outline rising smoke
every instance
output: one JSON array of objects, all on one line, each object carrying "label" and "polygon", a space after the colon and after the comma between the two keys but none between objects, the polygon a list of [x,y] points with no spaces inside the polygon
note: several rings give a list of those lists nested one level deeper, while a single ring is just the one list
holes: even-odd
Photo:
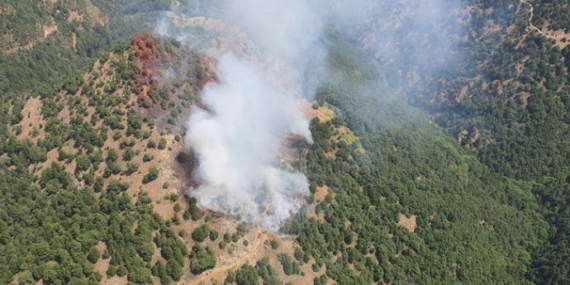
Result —
[{"label": "rising smoke", "polygon": [[[353,39],[385,56],[390,56],[396,43],[401,35],[386,29],[386,21],[393,21],[401,7],[422,5],[423,1],[407,0],[394,1],[296,0],[287,1],[271,0],[221,0],[213,12],[204,12],[207,16],[221,18],[229,31],[238,26],[256,46],[258,50],[249,57],[240,52],[233,54],[216,53],[219,61],[220,82],[206,86],[202,96],[207,110],[196,107],[187,123],[186,145],[196,153],[199,163],[194,175],[200,186],[188,191],[189,195],[197,198],[200,206],[211,210],[240,215],[250,222],[261,224],[274,230],[293,213],[300,209],[305,198],[309,193],[307,178],[301,173],[291,173],[280,168],[279,154],[284,138],[290,134],[298,135],[310,142],[309,122],[299,108],[298,97],[312,98],[311,88],[298,88],[303,82],[303,74],[310,68],[311,72],[322,72],[317,66],[325,66],[326,50],[322,44],[324,25],[331,25],[358,35]],[[447,13],[447,0],[431,1],[426,13],[412,17],[413,31],[410,35],[429,37],[431,25]],[[207,41],[187,34],[173,33],[171,27],[162,21],[157,32],[172,36],[193,47],[203,47]],[[264,58],[273,58],[293,74],[285,86],[277,87],[281,73],[263,67]],[[450,42],[438,37],[435,45],[413,47],[419,55],[430,52],[445,55],[442,48]],[[360,33],[363,29],[374,29],[378,34]],[[298,90],[305,90],[305,94],[300,94]],[[426,57],[417,56],[420,61]]]},{"label": "rising smoke", "polygon": [[286,134],[297,134],[310,141],[311,137],[308,127],[308,122],[298,108],[294,99],[279,92],[264,80],[262,76],[245,62],[230,54],[222,57],[218,63],[223,83],[210,85],[204,90],[203,100],[210,110],[195,109],[187,124],[186,144],[194,150],[199,160],[199,168],[194,172],[201,186],[188,192],[197,198],[200,206],[222,212],[240,214],[249,221],[261,224],[275,230],[282,220],[288,218],[291,213],[298,210],[304,197],[308,194],[308,181],[302,173],[290,173],[279,168],[278,153]]},{"label": "rising smoke", "polygon": [[[268,74],[267,70],[262,72],[258,65],[227,52],[218,59],[220,82],[206,86],[202,96],[207,110],[195,107],[187,124],[186,145],[194,151],[199,161],[199,165],[194,174],[199,186],[188,191],[189,196],[196,197],[200,206],[211,210],[240,215],[246,220],[276,230],[283,221],[299,210],[309,193],[308,181],[303,173],[286,171],[281,165],[279,155],[285,138],[289,135],[300,136],[310,143],[312,139],[309,129],[309,122],[300,109],[298,92],[288,92],[287,88],[298,89],[294,86],[276,86],[274,81],[279,81],[279,74]],[[238,25],[258,45],[260,53],[275,59],[287,69],[292,71],[293,85],[300,85],[301,76],[308,62],[315,62],[315,56],[324,59],[324,53],[319,43],[322,21],[306,0],[276,1],[237,0],[224,2],[223,9],[226,13],[225,23]]]}]

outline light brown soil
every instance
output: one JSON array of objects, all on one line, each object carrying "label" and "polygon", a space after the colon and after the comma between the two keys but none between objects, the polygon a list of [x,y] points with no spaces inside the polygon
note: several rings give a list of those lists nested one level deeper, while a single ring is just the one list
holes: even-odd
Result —
[{"label": "light brown soil", "polygon": [[[41,113],[41,109],[42,103],[40,97],[34,97],[27,100],[22,111],[23,119],[18,125],[22,128],[22,133],[16,137],[21,140],[25,139],[29,139],[35,143],[39,138],[43,138],[46,134],[40,129],[40,125],[45,126],[45,121]],[[37,135],[33,135],[34,129]]]},{"label": "light brown soil", "polygon": [[319,186],[316,188],[316,192],[314,194],[314,200],[313,205],[307,216],[309,218],[314,218],[319,221],[324,221],[324,213],[322,212],[318,214],[316,214],[314,206],[315,206],[324,201],[326,197],[329,193],[329,189],[327,185],[323,185],[325,186]]},{"label": "light brown soil", "polygon": [[320,123],[325,123],[333,119],[334,118],[334,114],[333,110],[332,110],[326,106],[320,106],[317,110],[313,109],[313,103],[310,102],[304,99],[303,98],[300,102],[303,111],[306,115],[308,118],[312,119],[316,117],[318,118]]},{"label": "light brown soil", "polygon": [[[255,265],[256,261],[262,258],[265,251],[264,242],[268,237],[267,233],[264,233],[262,227],[253,227],[246,236],[241,239],[236,244],[228,244],[227,248],[235,245],[235,248],[231,254],[226,250],[218,250],[217,247],[210,247],[216,251],[217,262],[216,267],[211,270],[206,271],[197,276],[190,275],[176,284],[211,284],[210,280],[215,279],[221,284],[227,275],[229,270],[236,270],[245,264]],[[227,231],[234,232],[235,226],[227,227],[233,223],[226,219],[222,219],[222,225],[226,228],[220,232],[220,237]],[[243,245],[243,240],[247,240],[249,244],[246,246]]]},{"label": "light brown soil", "polygon": [[[531,32],[536,32],[546,37],[546,38],[554,40],[559,48],[562,49],[569,45],[570,45],[570,35],[563,30],[550,30],[548,21],[545,23],[543,27],[537,27],[532,24],[532,20],[534,16],[534,8],[531,3],[526,0],[520,0],[519,9],[524,6],[528,6],[529,12],[529,26],[526,30],[527,34]],[[563,38],[566,38],[568,40],[566,42],[562,41]],[[526,36],[521,40],[521,44]],[[520,42],[518,46],[516,47],[520,46]]]},{"label": "light brown soil", "polygon": [[314,195],[314,197],[315,203],[319,203],[325,200],[325,198],[329,193],[329,189],[327,185],[323,185],[325,186],[320,186],[316,187],[316,191]]},{"label": "light brown soil", "polygon": [[[94,264],[95,271],[99,273],[103,278],[102,279],[102,283],[106,281],[107,279],[107,275],[106,273],[108,269],[110,262],[111,258],[105,259],[101,258]],[[96,246],[96,247],[102,255],[103,253],[106,248],[106,247],[105,243],[101,242],[99,242]]]},{"label": "light brown soil", "polygon": [[403,227],[407,229],[408,231],[413,232],[415,231],[417,225],[416,222],[417,216],[415,215],[413,215],[409,218],[405,216],[407,215],[401,214],[399,216],[399,220],[398,225]]},{"label": "light brown soil", "polygon": [[70,13],[68,17],[67,22],[70,23],[74,21],[74,20],[79,22],[83,20],[83,17],[79,12],[75,11],[70,11]]},{"label": "light brown soil", "polygon": [[57,24],[53,23],[53,24],[49,26],[45,25],[43,26],[44,38],[46,38],[51,34],[59,30]]},{"label": "light brown soil", "polygon": [[[150,131],[150,138],[158,143],[161,137],[167,140],[166,150],[150,149],[146,147],[147,140],[128,138],[136,140],[132,149],[139,153],[130,161],[139,165],[139,171],[129,176],[121,175],[113,175],[108,178],[130,183],[127,192],[133,198],[141,191],[148,193],[156,212],[164,219],[170,219],[176,215],[180,218],[181,224],[173,227],[174,232],[186,231],[186,235],[182,239],[189,249],[195,244],[190,237],[193,230],[202,224],[207,217],[209,227],[219,232],[220,236],[215,242],[207,241],[203,242],[203,246],[209,246],[216,251],[217,264],[214,269],[198,276],[191,275],[189,263],[184,265],[185,271],[182,281],[178,284],[210,284],[212,278],[221,282],[226,277],[228,270],[236,270],[244,264],[254,264],[263,257],[269,257],[271,264],[282,274],[282,280],[300,284],[309,284],[313,278],[324,273],[324,267],[316,274],[310,268],[312,261],[302,267],[307,276],[285,276],[277,259],[277,254],[283,251],[293,256],[293,250],[297,246],[293,237],[283,237],[267,232],[262,227],[253,227],[246,236],[240,239],[234,246],[233,253],[228,251],[229,246],[224,250],[219,250],[218,244],[225,232],[234,233],[237,225],[236,221],[228,216],[206,212],[200,221],[184,221],[181,214],[189,207],[183,197],[174,202],[165,198],[168,194],[180,193],[186,190],[190,184],[188,170],[174,159],[178,153],[184,149],[183,140],[177,142],[172,134],[161,134],[158,125],[151,129],[144,125],[142,131]],[[32,128],[45,123],[41,114],[41,102],[39,98],[31,98],[25,104],[23,114],[21,138],[27,138]],[[86,82],[95,77],[95,70],[98,74],[94,84],[101,82],[105,86],[111,82],[116,75],[111,63],[122,55],[111,55],[107,61],[95,63],[92,70],[84,75]],[[88,106],[88,98],[84,97],[80,88],[77,94],[60,94],[64,107],[58,115],[65,123],[69,123],[69,117],[74,115],[75,110],[69,107],[69,98],[80,96],[83,105]],[[125,169],[127,163],[122,160],[123,151],[118,147],[122,139],[127,137],[123,129],[122,138],[116,141],[112,137],[115,131],[109,130],[109,136],[101,149],[105,158],[109,149],[115,149],[119,156],[118,163]],[[95,268],[103,277],[101,284],[127,284],[126,277],[105,277],[110,261],[101,259],[95,264]],[[58,159],[58,149],[48,152],[46,162],[36,166],[36,176]],[[153,165],[160,169],[159,175],[156,180],[146,184],[142,184],[143,177]],[[120,87],[114,95],[127,96],[130,103],[136,102],[136,94],[124,92]],[[263,244],[270,239],[276,239],[280,244],[279,249],[274,251]],[[74,154],[79,151],[73,147],[73,141],[69,141],[62,148],[65,152]],[[74,174],[76,162],[61,162],[69,173]],[[317,189],[316,197],[323,200],[328,191],[326,186]],[[95,112],[94,107],[87,107],[86,122],[90,121]],[[155,158],[148,163],[141,160],[145,153],[151,155]],[[101,176],[105,167],[104,161],[96,171],[96,176]],[[177,215],[173,208],[176,202],[183,208]],[[106,247],[102,242],[96,246],[102,253]],[[102,120],[98,120],[95,125],[96,129],[102,125]],[[120,111],[127,112],[127,106],[122,106]],[[44,131],[40,130],[38,137],[45,136]],[[122,116],[122,123],[126,125],[126,116]],[[157,254],[152,260],[155,261],[160,258]],[[248,241],[247,247],[243,243],[244,239]],[[214,64],[206,61],[205,66]],[[327,108],[324,113],[333,111]],[[75,183],[81,186],[80,182],[76,180]],[[168,186],[162,189],[166,182]],[[154,282],[160,282],[155,277]],[[342,134],[347,132],[341,129]]]},{"label": "light brown soil", "polygon": [[[115,275],[115,276],[112,277],[107,279],[102,279],[100,284],[103,285],[123,285],[128,283],[127,276],[120,277]],[[158,284],[160,284],[159,282]]]},{"label": "light brown soil", "polygon": [[467,94],[469,90],[469,86],[467,85],[463,87],[460,92],[460,95],[455,99],[456,103],[460,103],[462,99],[463,100]]}]

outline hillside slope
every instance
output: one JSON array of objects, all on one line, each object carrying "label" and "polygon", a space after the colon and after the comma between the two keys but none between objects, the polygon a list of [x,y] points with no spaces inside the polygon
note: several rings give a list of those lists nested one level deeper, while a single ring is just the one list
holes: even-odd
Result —
[{"label": "hillside slope", "polygon": [[170,1],[155,1],[143,0],[139,1],[79,0],[65,1],[61,0],[49,1],[37,1],[25,0],[15,2],[5,1],[0,4],[0,66],[0,93],[5,94],[13,94],[41,86],[48,87],[78,71],[78,68],[86,68],[91,65],[93,60],[100,56],[99,52],[107,53],[112,46],[134,34],[150,28],[157,21],[160,11],[164,11],[170,7]]},{"label": "hillside slope", "polygon": [[[120,282],[151,283],[156,282],[169,283],[182,277],[183,266],[188,264],[187,232],[198,225],[176,230],[175,226],[190,218],[189,205],[193,205],[192,217],[200,214],[195,205],[180,198],[180,193],[189,183],[187,172],[189,160],[176,159],[183,150],[179,137],[167,129],[177,127],[177,115],[194,104],[204,83],[197,79],[195,72],[206,75],[212,72],[205,69],[206,56],[183,49],[174,41],[161,42],[144,33],[132,39],[131,43],[100,59],[82,77],[73,77],[66,81],[58,92],[16,100],[5,109],[11,114],[3,117],[1,171],[1,226],[2,230],[0,282],[24,284],[34,280],[42,280],[43,284],[66,284]],[[176,88],[159,83],[167,62],[184,62],[177,71],[188,77]],[[165,97],[163,88],[173,88]]]},{"label": "hillside slope", "polygon": [[[285,237],[242,222],[240,218],[202,210],[183,193],[196,184],[191,173],[198,161],[183,143],[187,119],[194,105],[207,109],[200,96],[205,84],[219,81],[215,59],[188,48],[176,40],[135,33],[152,27],[170,6],[170,1],[57,0],[10,3],[0,5],[0,112],[0,178],[0,284],[126,284],[130,282],[141,284],[223,284],[281,284],[288,282],[295,284],[455,284],[564,284],[569,282],[570,238],[568,203],[570,168],[568,75],[570,66],[565,4],[545,1],[466,1],[466,6],[451,4],[444,18],[433,17],[423,1],[377,1],[367,6],[371,18],[343,35],[332,24],[324,41],[330,50],[326,67],[329,77],[318,89],[316,102],[305,103],[315,143],[283,163],[282,169],[301,169],[309,177],[312,194],[302,211],[282,227]],[[217,16],[219,2],[193,1],[174,6],[193,18],[169,15],[199,48],[240,51],[261,70],[276,69],[278,85],[288,87],[291,74],[278,63],[262,58],[255,44],[240,30],[200,16]],[[294,86],[291,94],[304,86]]]},{"label": "hillside slope", "polygon": [[[389,20],[362,26],[355,34],[359,41],[386,66],[390,84],[406,93],[410,103],[431,113],[436,123],[457,139],[464,146],[476,151],[478,158],[495,172],[510,178],[527,180],[541,206],[539,211],[550,223],[548,242],[534,253],[530,279],[541,284],[564,284],[569,282],[567,243],[570,233],[562,221],[569,219],[564,209],[568,208],[567,197],[569,161],[568,126],[569,103],[568,77],[570,49],[568,45],[569,34],[567,24],[568,4],[563,2],[509,0],[505,1],[467,1],[455,9],[448,9],[444,17],[430,17],[427,9],[417,9],[424,4],[404,1],[402,5],[377,1],[375,11],[382,11]],[[435,6],[442,4],[436,0]]]},{"label": "hillside slope", "polygon": [[[418,110],[409,106],[382,82],[382,73],[374,63],[355,59],[362,58],[346,43],[339,39],[332,42],[330,66],[342,79],[321,89],[317,98],[320,104],[328,103],[338,107],[342,112],[331,121],[320,123],[314,120],[312,131],[316,142],[307,159],[307,169],[318,204],[315,210],[318,218],[298,219],[285,227],[287,232],[298,235],[298,240],[305,253],[315,259],[319,267],[326,266],[326,275],[340,284],[399,283],[412,284],[447,284],[458,283],[481,284],[495,283],[510,284],[526,284],[526,274],[532,249],[536,248],[546,233],[546,225],[536,210],[538,206],[527,183],[499,177],[487,167],[478,162],[474,153],[464,149],[442,132]],[[359,137],[358,143],[331,143],[329,137],[348,127]],[[335,158],[327,155],[331,150],[335,152]],[[324,186],[326,193],[319,194]]]}]

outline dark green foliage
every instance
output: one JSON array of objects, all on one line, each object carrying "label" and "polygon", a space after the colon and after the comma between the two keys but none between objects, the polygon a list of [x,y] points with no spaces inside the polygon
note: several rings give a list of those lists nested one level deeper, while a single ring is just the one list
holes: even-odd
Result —
[{"label": "dark green foliage", "polygon": [[187,211],[193,221],[198,221],[202,216],[201,210],[198,208],[196,199],[195,198],[191,198],[189,202],[189,208]]},{"label": "dark green foliage", "polygon": [[[451,11],[446,17],[441,30],[410,29],[406,24],[395,30],[390,28],[385,29],[391,35],[398,34],[398,41],[387,41],[387,46],[392,52],[382,54],[389,81],[406,93],[409,102],[434,114],[434,121],[454,137],[459,137],[462,144],[476,150],[478,158],[494,172],[511,178],[526,180],[535,186],[533,190],[541,204],[540,212],[550,224],[549,237],[544,245],[533,252],[533,261],[528,275],[532,281],[538,284],[566,284],[570,263],[565,255],[569,250],[564,236],[570,235],[566,227],[561,226],[559,221],[566,218],[565,212],[558,210],[565,198],[560,189],[564,187],[560,182],[552,183],[551,178],[559,182],[559,176],[564,176],[570,166],[568,156],[570,152],[568,119],[570,96],[569,82],[570,58],[570,49],[565,38],[555,41],[548,33],[537,32],[562,30],[568,33],[570,26],[567,1],[510,1],[467,1],[467,5],[477,4],[483,9],[478,11],[466,9],[456,15]],[[416,60],[430,46],[427,41],[420,51],[413,49],[418,36],[428,33],[427,39],[445,36],[450,42],[450,52],[444,53],[446,65],[441,70],[425,69],[438,58],[426,60]],[[453,31],[457,19],[464,17],[466,11],[470,17],[458,31]],[[520,201],[513,201],[517,208],[528,210],[525,204]],[[491,20],[498,28],[490,31],[488,24]],[[390,3],[378,3],[378,7],[385,10]],[[420,80],[408,81],[411,74]],[[409,19],[415,18],[412,12]],[[376,37],[383,38],[380,32]]]},{"label": "dark green foliage", "polygon": [[294,256],[296,260],[300,262],[305,262],[303,261],[304,255],[304,254],[303,250],[297,247],[294,250]]},{"label": "dark green foliage", "polygon": [[179,197],[179,195],[175,193],[173,193],[167,196],[168,198],[171,202],[174,202],[178,201]]},{"label": "dark green foliage", "polygon": [[167,142],[165,138],[161,138],[158,144],[158,149],[162,150],[166,149],[166,146]]},{"label": "dark green foliage", "polygon": [[209,227],[205,224],[203,224],[203,225],[195,229],[192,233],[192,238],[193,240],[198,242],[202,242],[210,235],[210,231]]},{"label": "dark green foliage", "polygon": [[183,273],[183,266],[179,264],[174,260],[169,260],[166,265],[166,272],[172,279],[172,280],[176,281],[180,280],[181,277]]},{"label": "dark green foliage", "polygon": [[[328,69],[335,81],[319,88],[314,109],[329,103],[339,108],[330,123],[311,122],[315,143],[299,165],[308,173],[313,193],[317,185],[327,185],[330,193],[314,208],[326,221],[306,220],[305,210],[282,230],[298,237],[294,257],[280,255],[281,264],[292,274],[296,263],[315,259],[314,272],[326,266],[326,274],[314,279],[314,284],[333,282],[340,284],[526,284],[528,279],[537,284],[569,284],[568,174],[570,146],[568,121],[570,48],[560,49],[545,37],[528,28],[530,4],[534,12],[532,23],[540,29],[568,29],[568,1],[467,1],[469,10],[450,10],[443,19],[418,30],[414,6],[400,17],[398,27],[386,27],[389,36],[375,35],[388,43],[389,52],[368,51],[380,55],[390,84],[408,96],[404,99],[388,88],[378,63],[354,52],[352,46],[339,39],[328,39],[331,49]],[[12,1],[0,19],[0,49],[4,50],[42,38],[31,49],[10,54],[0,52],[0,91],[2,95],[0,129],[0,284],[9,284],[17,274],[20,283],[69,284],[98,284],[102,280],[91,265],[98,257],[95,246],[100,241],[107,246],[102,258],[110,258],[109,275],[127,276],[131,283],[150,283],[150,272],[166,284],[179,279],[187,249],[152,210],[149,197],[140,193],[134,203],[126,192],[128,185],[115,180],[105,181],[97,171],[104,170],[104,177],[138,172],[138,165],[120,162],[117,151],[110,149],[102,168],[104,145],[110,127],[117,142],[127,132],[120,145],[124,162],[133,159],[134,137],[148,139],[151,134],[142,132],[145,121],[132,107],[126,112],[113,108],[126,103],[122,94],[111,94],[125,81],[124,95],[134,91],[135,70],[130,61],[109,62],[117,69],[111,84],[94,83],[93,78],[83,79],[84,72],[100,51],[108,50],[113,42],[147,26],[133,23],[153,22],[154,11],[167,10],[171,1],[91,1],[108,21],[104,27],[88,18],[68,24],[66,16],[73,10],[87,16],[83,1],[50,4],[40,1]],[[41,96],[46,135],[35,142],[16,140],[6,128],[11,124],[12,132],[20,134],[24,98],[28,93]],[[228,282],[247,284],[280,284],[266,260],[228,275]],[[358,143],[334,142],[329,139],[339,127],[349,127],[359,138]],[[211,251],[198,248],[192,255],[193,270],[216,261]],[[176,107],[172,93],[164,86],[154,91],[164,109]],[[413,233],[397,225],[400,215],[417,216],[417,227]],[[225,234],[220,248],[248,233],[246,224],[239,224],[236,234]],[[193,200],[182,215],[184,219],[200,220],[202,214]],[[97,113],[86,123],[87,109],[75,94],[82,90]],[[59,97],[70,98],[70,124],[65,124],[57,117],[66,105]],[[478,152],[466,151],[434,125],[431,118],[454,138],[468,134],[460,142]],[[151,242],[153,238],[167,263],[149,264],[154,251]],[[59,163],[40,167],[50,150],[59,149]],[[375,6],[390,12],[395,6],[391,1],[379,1],[366,8],[374,15]],[[443,38],[454,39],[449,53],[431,47]],[[51,25],[53,20],[59,26],[56,32],[43,40],[42,25]],[[182,106],[190,107],[195,90],[185,90]],[[352,43],[367,37],[365,28],[353,31]],[[169,123],[175,123],[183,108],[170,109]],[[168,148],[164,137],[159,143],[147,141],[147,147]],[[407,105],[406,101],[433,113],[434,119]],[[157,178],[158,169],[145,175],[145,184]],[[75,159],[77,177],[64,169]],[[77,37],[76,48],[66,46],[73,32]],[[67,153],[61,149],[70,140],[75,150]],[[465,23],[465,27],[454,32],[452,23]],[[336,160],[324,155],[337,147]],[[542,214],[550,226],[549,231],[536,213]],[[210,229],[206,237],[214,240],[218,234]],[[121,44],[115,48],[119,55],[127,48]],[[99,118],[106,128],[94,129]],[[466,96],[460,95],[464,86],[469,86]],[[202,75],[200,69],[192,70],[199,79]],[[191,157],[176,157],[183,164]],[[154,158],[145,153],[144,163]],[[277,249],[278,242],[271,240],[271,247]],[[43,127],[32,131],[34,137]]]},{"label": "dark green foliage", "polygon": [[136,154],[135,153],[133,149],[129,147],[130,148],[126,148],[123,153],[123,161],[129,161],[133,159]]},{"label": "dark green foliage", "polygon": [[135,110],[131,109],[129,109],[127,119],[127,123],[128,125],[126,134],[129,135],[133,135],[137,136],[142,127],[142,119],[137,115]]},{"label": "dark green foliage", "polygon": [[265,257],[257,262],[255,266],[258,272],[258,275],[262,278],[263,282],[263,285],[279,285],[283,284],[279,278],[278,276],[279,276],[278,272],[273,268],[271,266],[267,257]]},{"label": "dark green foliage", "polygon": [[283,268],[284,273],[287,275],[300,274],[301,272],[300,273],[299,263],[295,261],[288,255],[284,253],[278,254],[278,258]]},{"label": "dark green foliage", "polygon": [[211,269],[215,267],[216,261],[214,254],[212,250],[208,248],[204,249],[198,244],[193,246],[190,256],[190,260],[191,262],[190,267],[192,274],[200,274],[206,270]]},{"label": "dark green foliage", "polygon": [[96,263],[99,259],[101,254],[100,253],[98,249],[94,247],[92,247],[89,251],[87,255],[87,260],[88,260],[92,263]]},{"label": "dark green foliage", "polygon": [[245,236],[247,233],[249,229],[248,230],[248,225],[244,222],[240,222],[237,227],[237,234],[241,237]]},{"label": "dark green foliage", "polygon": [[231,241],[231,237],[232,235],[228,233],[225,233],[223,236],[223,241],[226,243],[230,243]]},{"label": "dark green foliage", "polygon": [[128,183],[124,183],[117,180],[111,179],[108,184],[107,189],[107,193],[113,193],[117,194],[127,190],[129,188],[129,184]]},{"label": "dark green foliage", "polygon": [[152,161],[154,157],[151,155],[145,154],[143,157],[143,162],[147,162]]},{"label": "dark green foliage", "polygon": [[544,206],[541,209],[541,213],[545,216],[547,221],[551,226],[548,237],[547,242],[535,252],[531,267],[530,278],[537,284],[566,284],[570,283],[570,268],[568,264],[570,256],[570,229],[567,224],[570,219],[570,212],[568,211],[570,203],[570,199],[568,194],[570,190],[570,172],[567,171],[554,178],[546,180],[543,185],[536,186],[535,192],[541,197],[541,201]]},{"label": "dark green foliage", "polygon": [[108,164],[109,163],[117,162],[117,160],[119,156],[116,150],[114,149],[109,149],[108,152],[107,156],[105,160]]},{"label": "dark green foliage", "polygon": [[215,241],[218,238],[219,234],[218,232],[212,229],[210,229],[209,232],[209,238],[211,241]]},{"label": "dark green foliage", "polygon": [[226,282],[234,282],[238,285],[256,285],[260,284],[259,281],[259,277],[260,277],[255,268],[251,266],[246,264],[241,267],[237,272],[233,273],[233,272],[229,274],[226,280]]},{"label": "dark green foliage", "polygon": [[326,275],[321,275],[320,277],[316,277],[314,280],[314,285],[326,285],[328,280],[328,279]]},{"label": "dark green foliage", "polygon": [[104,186],[104,179],[101,177],[97,177],[95,180],[95,182],[93,188],[96,193],[100,193]]},{"label": "dark green foliage", "polygon": [[[100,280],[100,276],[93,272],[93,267],[87,264],[96,262],[101,254],[94,246],[99,242],[104,242],[107,247],[103,257],[112,259],[108,274],[127,274],[130,281],[141,283],[149,283],[150,271],[146,269],[143,261],[152,256],[152,233],[163,222],[153,214],[149,204],[143,204],[143,195],[135,205],[131,204],[130,198],[122,193],[129,185],[115,181],[110,181],[106,191],[102,191],[100,199],[96,200],[94,191],[87,188],[78,190],[72,185],[70,177],[60,165],[53,163],[51,167],[45,169],[39,181],[41,189],[33,185],[30,175],[25,172],[14,173],[5,169],[0,172],[0,199],[4,206],[0,211],[3,218],[0,222],[0,283],[9,284],[12,276],[26,270],[32,273],[34,280],[42,279],[46,282],[67,284],[74,280]],[[186,247],[174,236],[163,236],[162,249],[171,248],[182,255],[177,259],[183,262]],[[55,267],[47,268],[44,264],[55,260],[59,261]],[[138,226],[133,235],[132,228],[137,220]],[[25,256],[33,256],[26,261]]]},{"label": "dark green foliage", "polygon": [[140,284],[148,284],[152,283],[152,279],[151,277],[152,275],[150,269],[141,266],[137,266],[137,267],[132,268],[128,275],[128,280],[135,283]]},{"label": "dark green foliage", "polygon": [[78,155],[80,156],[76,157],[76,170],[79,172],[84,171],[89,169],[91,162],[88,156],[86,155]]},{"label": "dark green foliage", "polygon": [[[330,69],[342,80],[319,89],[317,99],[320,105],[327,103],[337,107],[340,111],[335,120],[322,124],[313,119],[311,126],[314,142],[305,162],[309,179],[313,185],[327,185],[330,190],[326,199],[316,206],[315,212],[324,214],[324,222],[308,219],[302,212],[297,220],[284,226],[285,233],[297,235],[302,251],[297,252],[296,257],[305,261],[305,254],[326,265],[328,277],[341,284],[400,283],[404,284],[499,283],[526,284],[526,268],[530,263],[530,253],[545,236],[545,226],[536,211],[538,207],[532,195],[532,189],[528,183],[502,178],[480,163],[472,152],[465,150],[424,119],[422,112],[395,98],[383,82],[381,72],[366,73],[375,66],[374,62],[344,59],[355,55],[350,45],[336,43],[328,55],[334,59]],[[356,142],[339,149],[335,160],[327,157],[324,151],[334,129],[347,125],[360,139]],[[417,215],[417,227],[413,233],[398,225],[400,214]],[[288,255],[279,255],[285,274],[296,274],[299,265]],[[347,242],[355,243],[354,248],[347,248]]]},{"label": "dark green foliage", "polygon": [[131,139],[123,139],[120,144],[119,147],[121,149],[130,148],[134,146],[135,146],[135,140]]},{"label": "dark green foliage", "polygon": [[191,216],[189,212],[188,211],[184,211],[183,216],[183,218],[185,221],[190,219]]},{"label": "dark green foliage", "polygon": [[145,184],[155,180],[157,177],[158,179],[159,170],[155,167],[154,166],[150,168],[148,172],[143,178],[143,184]]},{"label": "dark green foliage", "polygon": [[179,264],[184,264],[184,259],[188,252],[186,247],[176,236],[172,230],[168,229],[163,232],[159,237],[155,237],[154,241],[157,246],[161,248],[161,254],[167,261],[172,260]]},{"label": "dark green foliage", "polygon": [[127,162],[127,168],[124,173],[127,175],[130,175],[138,171],[139,167],[139,165],[138,164],[129,162],[128,164]]},{"label": "dark green foliage", "polygon": [[183,164],[187,162],[191,159],[190,155],[184,152],[180,152],[176,157],[176,159],[179,163]]}]

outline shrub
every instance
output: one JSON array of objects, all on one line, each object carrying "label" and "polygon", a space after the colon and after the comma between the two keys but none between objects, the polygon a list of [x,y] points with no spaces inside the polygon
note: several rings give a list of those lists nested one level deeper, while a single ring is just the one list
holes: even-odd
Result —
[{"label": "shrub", "polygon": [[158,178],[159,170],[154,166],[150,168],[148,173],[143,177],[143,184],[146,184],[157,179]]}]

